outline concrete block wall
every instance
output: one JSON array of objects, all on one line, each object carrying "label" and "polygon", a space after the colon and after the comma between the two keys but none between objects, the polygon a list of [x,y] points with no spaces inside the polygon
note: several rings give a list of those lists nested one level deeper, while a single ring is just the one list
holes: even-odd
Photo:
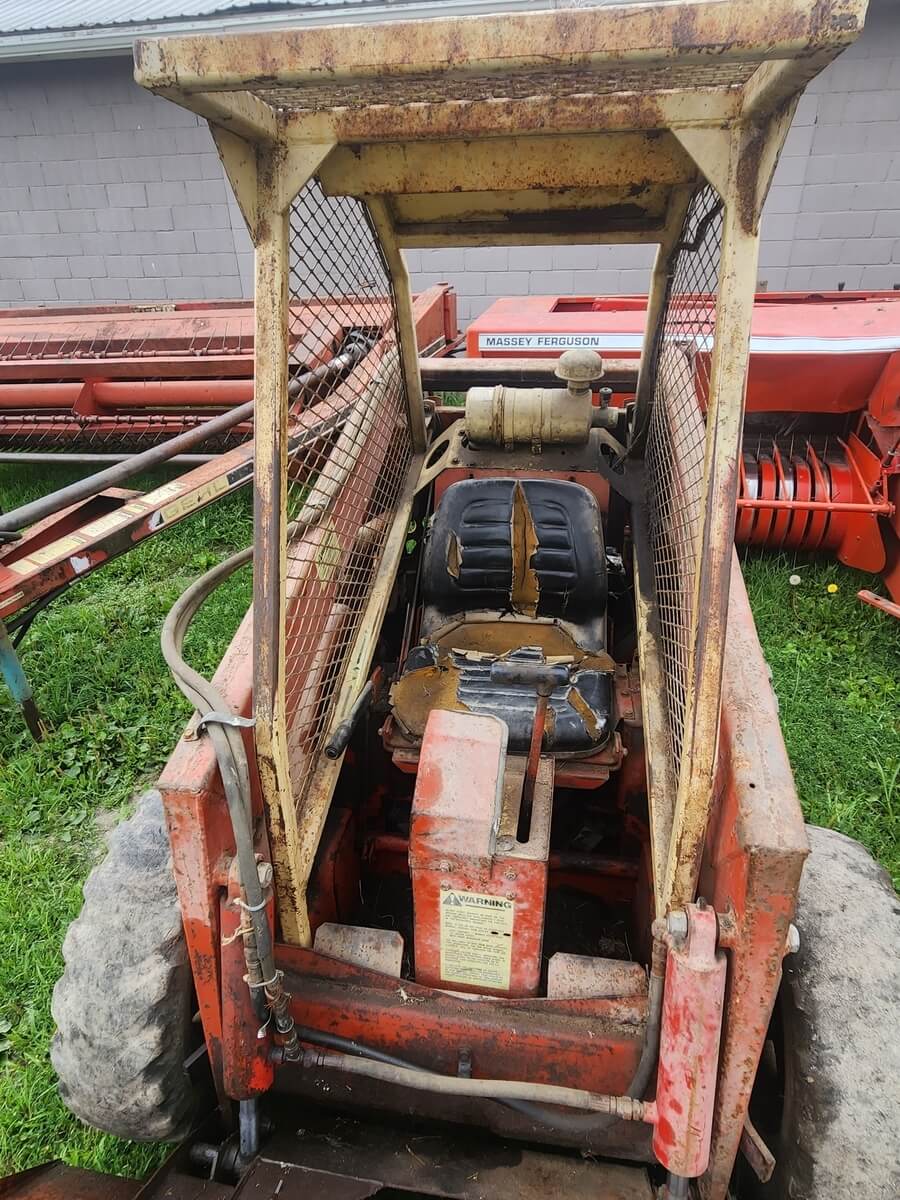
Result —
[{"label": "concrete block wall", "polygon": [[[205,125],[171,103],[154,98],[134,84],[127,57],[4,66],[0,80],[0,305],[229,298],[252,293],[252,251],[242,220]],[[894,0],[872,0],[864,36],[815,80],[800,103],[765,207],[758,281],[766,289],[900,288],[900,5]],[[414,288],[448,279],[458,289],[460,319],[467,322],[502,294],[643,292],[654,252],[649,247],[563,246],[409,251],[408,260]]]},{"label": "concrete block wall", "polygon": [[467,322],[484,310],[498,297],[507,295],[550,294],[590,296],[609,293],[641,293],[647,290],[655,252],[653,246],[558,246],[470,248],[463,250],[411,250],[405,252],[414,290],[447,280],[455,285],[458,295],[458,313],[461,322]]},{"label": "concrete block wall", "polygon": [[4,66],[0,81],[0,305],[232,298],[252,291],[252,249],[206,124],[177,106],[154,97],[133,83],[130,60],[120,57]]},{"label": "concrete block wall", "polygon": [[821,290],[834,288],[880,290],[900,289],[900,6],[891,0],[876,0],[870,5],[866,27],[860,39],[813,81],[801,99],[778,166],[764,212],[759,274],[770,290]]}]

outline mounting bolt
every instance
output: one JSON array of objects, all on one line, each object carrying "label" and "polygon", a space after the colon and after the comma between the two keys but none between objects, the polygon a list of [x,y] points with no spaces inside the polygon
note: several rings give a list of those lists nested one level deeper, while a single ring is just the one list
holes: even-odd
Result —
[{"label": "mounting bolt", "polygon": [[786,938],[785,949],[785,954],[795,954],[799,951],[801,943],[800,933],[797,927],[792,923],[789,926]]},{"label": "mounting bolt", "polygon": [[513,849],[514,845],[514,839],[509,836],[502,836],[497,839],[496,848],[499,851],[508,851]]},{"label": "mounting bolt", "polygon": [[445,891],[449,891],[451,886],[449,881],[444,880],[440,882],[440,890]]},{"label": "mounting bolt", "polygon": [[676,941],[682,941],[688,936],[688,918],[687,913],[683,910],[678,910],[668,913],[666,920],[667,932],[672,939]]},{"label": "mounting bolt", "polygon": [[517,878],[517,874],[514,870],[510,869],[504,873],[504,879],[511,881],[515,880]]},{"label": "mounting bolt", "polygon": [[449,872],[451,869],[451,863],[447,860],[441,860],[438,864],[438,869],[442,872]]}]

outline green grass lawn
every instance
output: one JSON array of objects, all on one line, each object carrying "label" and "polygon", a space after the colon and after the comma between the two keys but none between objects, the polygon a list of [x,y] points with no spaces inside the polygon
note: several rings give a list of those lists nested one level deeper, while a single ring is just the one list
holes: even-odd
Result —
[{"label": "green grass lawn", "polygon": [[[52,733],[40,746],[31,741],[4,687],[0,684],[0,1030],[0,1174],[59,1156],[73,1164],[138,1176],[160,1159],[160,1148],[133,1145],[87,1129],[70,1117],[58,1098],[47,1051],[51,1034],[50,996],[61,967],[61,943],[68,923],[80,911],[82,882],[103,846],[102,829],[128,813],[133,792],[157,777],[191,711],[171,680],[159,650],[162,618],[192,579],[251,538],[250,495],[246,490],[215,504],[81,581],[37,619],[21,648],[23,662]],[[205,605],[188,638],[187,654],[202,669],[211,674],[250,600],[250,570],[242,570]],[[7,509],[50,490],[46,475],[0,466],[0,504]],[[54,487],[78,476],[57,467]],[[165,481],[161,474],[138,481],[142,486]]]},{"label": "green grass lawn", "polygon": [[[67,1115],[57,1097],[47,1051],[51,1034],[50,993],[61,968],[60,948],[66,927],[80,907],[80,885],[102,847],[102,829],[126,812],[134,790],[155,780],[190,711],[170,680],[159,650],[159,630],[165,613],[191,579],[250,538],[249,493],[226,499],[77,584],[36,621],[22,649],[23,660],[53,733],[39,747],[30,740],[4,690],[0,690],[0,1173],[56,1157],[102,1170],[138,1175],[160,1160],[160,1149],[137,1146],[87,1130]],[[796,566],[782,558],[758,558],[745,564],[748,586],[779,699],[785,734],[807,816],[859,838],[900,878],[898,677],[899,625],[854,599],[863,578],[830,564]],[[250,574],[244,570],[208,602],[188,640],[188,657],[211,673],[250,599]],[[7,508],[48,490],[47,470],[35,475],[0,466],[0,504]],[[787,582],[795,569],[803,580],[797,588]],[[70,478],[62,469],[53,482],[58,486]],[[831,580],[839,586],[836,595],[826,593]]]},{"label": "green grass lawn", "polygon": [[[835,828],[863,842],[891,873],[895,887],[900,886],[900,622],[857,600],[858,589],[884,590],[871,577],[827,562],[800,562],[786,556],[754,556],[744,562],[744,573],[760,638],[780,704],[780,719],[802,805],[809,822]],[[801,578],[797,586],[788,582],[794,573]],[[834,583],[838,591],[829,594],[828,585]]]}]

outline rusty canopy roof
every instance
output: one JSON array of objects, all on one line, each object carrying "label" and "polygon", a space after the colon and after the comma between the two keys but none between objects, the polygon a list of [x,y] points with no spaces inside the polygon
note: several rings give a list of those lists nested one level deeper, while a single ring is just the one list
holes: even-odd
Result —
[{"label": "rusty canopy roof", "polygon": [[615,5],[374,25],[350,25],[214,37],[193,36],[136,42],[136,81],[205,116],[214,126],[253,142],[334,144],[318,174],[327,192],[389,196],[399,237],[407,245],[547,239],[564,227],[569,240],[593,240],[605,233],[621,240],[653,240],[665,219],[671,192],[698,176],[689,141],[692,132],[754,127],[789,102],[820,69],[853,40],[863,24],[867,0],[667,0],[661,3]]}]

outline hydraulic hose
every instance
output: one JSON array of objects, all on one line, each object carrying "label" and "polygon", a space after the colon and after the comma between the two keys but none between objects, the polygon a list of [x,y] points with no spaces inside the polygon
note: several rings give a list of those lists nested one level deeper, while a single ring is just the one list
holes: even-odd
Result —
[{"label": "hydraulic hose", "polygon": [[215,752],[235,840],[241,882],[248,916],[252,927],[262,978],[254,982],[258,987],[277,977],[263,888],[260,882],[254,845],[250,796],[249,768],[240,728],[226,724],[216,718],[228,715],[228,706],[214,685],[186,663],[182,655],[184,638],[192,620],[203,603],[216,588],[252,558],[252,546],[232,555],[199,578],[180,596],[164,621],[161,639],[163,656],[179,688],[195,708],[206,728]]},{"label": "hydraulic hose", "polygon": [[230,713],[227,704],[214,685],[186,663],[182,654],[184,637],[198,610],[211,593],[235,572],[252,560],[252,546],[230,556],[198,578],[179,598],[166,617],[161,638],[163,656],[179,688],[195,708],[210,737],[219,768],[236,847],[241,886],[244,894],[242,924],[246,927],[245,950],[248,960],[248,983],[257,1004],[264,998],[287,1049],[295,1047],[297,1039],[289,1009],[289,997],[282,986],[280,973],[276,968],[264,889],[260,881],[254,843],[249,770],[240,727],[228,723]]},{"label": "hydraulic hose", "polygon": [[[296,1052],[297,1038],[289,1008],[290,997],[283,988],[281,973],[277,970],[266,908],[266,897],[259,875],[255,852],[249,768],[239,723],[216,687],[185,662],[182,651],[188,628],[205,600],[233,573],[252,560],[252,546],[231,555],[198,578],[178,599],[164,621],[161,638],[162,654],[177,685],[196,710],[211,739],[220,772],[235,841],[243,900],[242,923],[249,985],[257,1003],[263,994],[286,1052]],[[291,457],[345,414],[333,413],[306,431],[290,448]],[[366,339],[357,339],[349,351],[325,366],[329,371],[340,360],[342,367],[352,367],[370,347]],[[290,523],[285,536],[292,538],[323,516],[328,504],[309,510],[307,517]],[[322,368],[308,374],[319,379]]]},{"label": "hydraulic hose", "polygon": [[362,1058],[322,1051],[306,1051],[299,1060],[306,1069],[330,1069],[442,1095],[498,1100],[536,1101],[591,1111],[630,1121],[643,1121],[646,1115],[644,1103],[627,1097],[605,1095],[585,1090],[554,1085],[510,1080],[465,1078],[415,1070]]},{"label": "hydraulic hose", "polygon": [[[648,1013],[642,1050],[637,1067],[625,1095],[634,1099],[641,1099],[647,1091],[658,1061],[667,946],[661,938],[655,937],[653,942],[651,968],[648,992]],[[583,1114],[554,1114],[554,1122],[557,1127],[573,1134],[597,1135],[606,1132],[618,1118],[614,1115],[598,1118]]]},{"label": "hydraulic hose", "polygon": [[[665,973],[666,943],[655,937],[648,995],[648,1015],[642,1052],[634,1075],[624,1096],[639,1101],[648,1089],[658,1059],[664,977]],[[598,1115],[597,1111],[562,1113],[548,1108],[533,1099],[495,1096],[491,1098],[518,1112],[545,1128],[588,1139],[608,1130],[617,1119],[624,1119],[616,1113]],[[305,1026],[297,1028],[298,1037],[303,1042],[319,1045],[413,1072],[435,1074],[428,1069],[363,1043]]]}]

